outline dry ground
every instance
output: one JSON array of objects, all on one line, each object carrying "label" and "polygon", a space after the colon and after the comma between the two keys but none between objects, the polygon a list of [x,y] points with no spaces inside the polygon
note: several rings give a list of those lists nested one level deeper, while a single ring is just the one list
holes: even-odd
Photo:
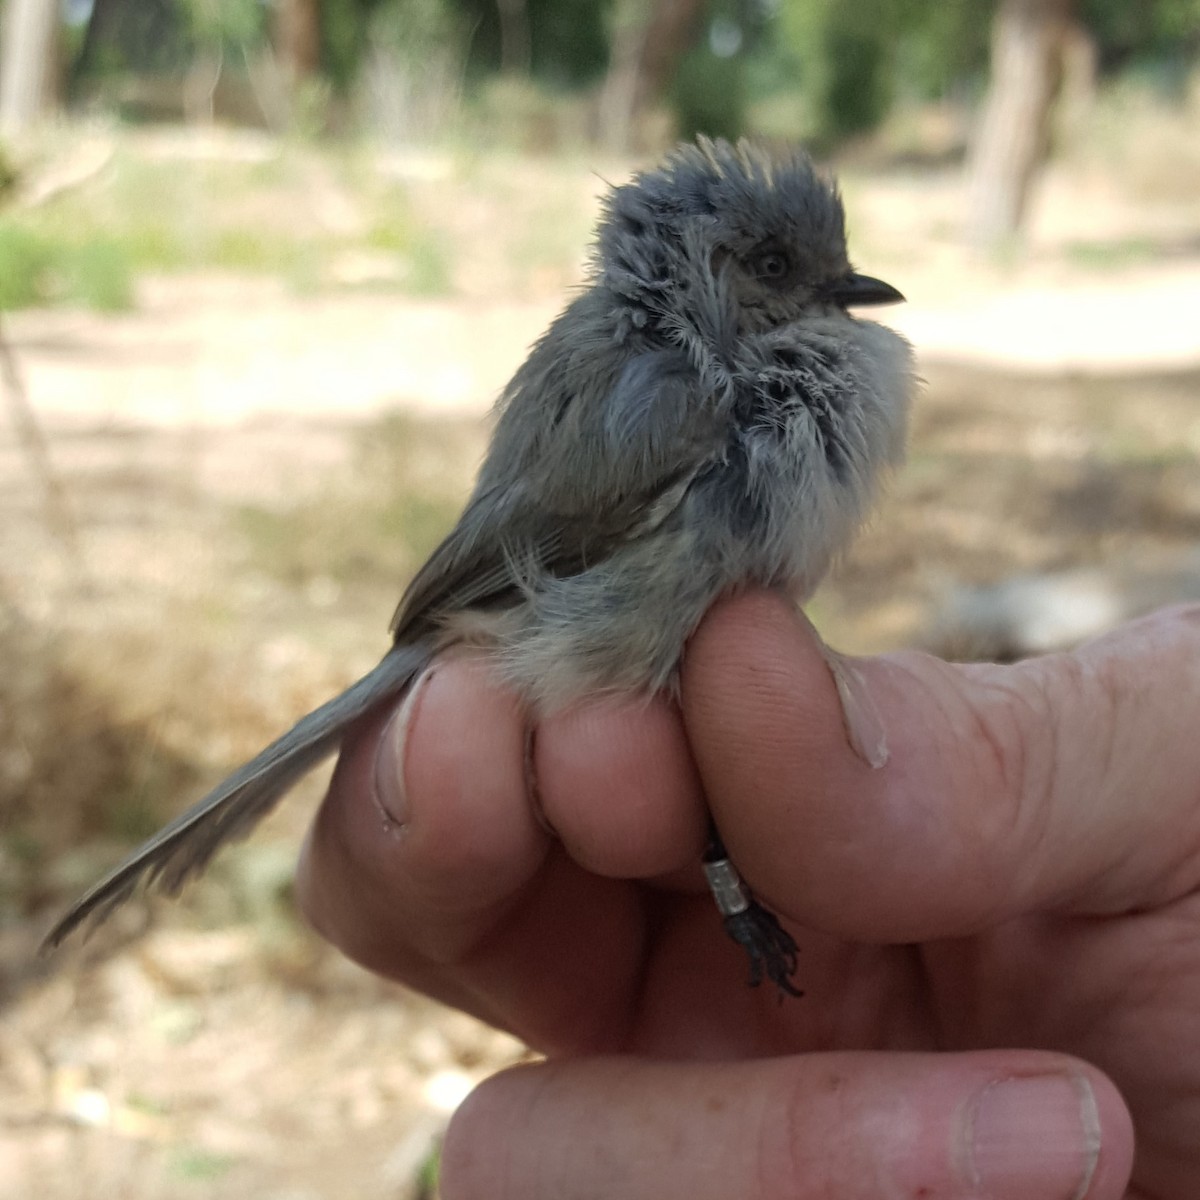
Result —
[{"label": "dry ground", "polygon": [[[46,965],[32,951],[53,910],[139,835],[377,658],[395,594],[456,511],[484,442],[483,407],[577,275],[579,258],[482,267],[521,196],[568,186],[566,230],[587,226],[594,182],[584,169],[526,162],[500,193],[425,171],[416,200],[456,214],[461,279],[444,299],[340,291],[298,297],[273,281],[215,273],[145,279],[136,312],[108,318],[69,310],[18,314],[6,324],[46,431],[76,532],[74,545],[55,533],[29,461],[8,426],[0,426],[0,1048],[0,1193],[13,1198],[328,1197],[417,1194],[419,1169],[448,1108],[473,1079],[522,1053],[515,1043],[353,969],[295,925],[288,903],[291,860],[311,802],[294,801],[176,905],[134,905],[84,947]],[[953,247],[954,179],[908,175],[850,181],[865,267],[891,278],[916,300],[900,321],[917,340],[927,384],[917,414],[910,462],[878,518],[812,608],[833,643],[860,652],[939,641],[938,605],[956,585],[1088,565],[1121,574],[1190,563],[1200,532],[1200,265],[1195,218],[1183,205],[1139,205],[1084,173],[1052,179],[1030,257],[1001,266],[972,263]],[[1099,265],[1070,249],[1080,237],[1117,250]]]}]

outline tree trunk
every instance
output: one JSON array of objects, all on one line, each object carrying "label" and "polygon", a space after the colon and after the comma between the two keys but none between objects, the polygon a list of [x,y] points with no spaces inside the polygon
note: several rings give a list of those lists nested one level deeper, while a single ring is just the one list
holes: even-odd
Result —
[{"label": "tree trunk", "polygon": [[517,76],[529,75],[531,63],[531,45],[529,19],[525,0],[496,0],[500,24],[500,68],[502,73]]},{"label": "tree trunk", "polygon": [[68,73],[67,86],[67,95],[73,97],[80,80],[86,72],[94,66],[110,33],[110,28],[116,24],[116,15],[119,11],[119,0],[93,0],[91,13],[82,39]]},{"label": "tree trunk", "polygon": [[969,166],[967,229],[970,242],[983,249],[993,248],[1018,233],[1026,213],[1031,183],[1048,150],[1050,114],[1061,82],[1063,53],[1068,37],[1073,0],[1002,0],[993,23],[991,79]]},{"label": "tree trunk", "polygon": [[27,129],[52,108],[58,92],[58,0],[7,0],[0,13],[0,131],[12,133]]},{"label": "tree trunk", "polygon": [[619,0],[614,7],[614,25],[611,37],[610,65],[601,97],[601,135],[606,144],[615,151],[632,149],[637,120],[653,104],[662,99],[675,76],[680,62],[693,43],[706,9],[706,0],[655,0],[651,3],[641,3],[637,0]]},{"label": "tree trunk", "polygon": [[275,49],[291,87],[317,74],[320,64],[320,0],[281,0],[278,6],[274,34]]},{"label": "tree trunk", "polygon": [[637,0],[617,0],[611,17],[609,43],[610,48],[609,65],[600,97],[599,108],[600,138],[611,151],[624,152],[632,149],[635,106],[639,90],[639,69],[649,25],[645,7]]}]

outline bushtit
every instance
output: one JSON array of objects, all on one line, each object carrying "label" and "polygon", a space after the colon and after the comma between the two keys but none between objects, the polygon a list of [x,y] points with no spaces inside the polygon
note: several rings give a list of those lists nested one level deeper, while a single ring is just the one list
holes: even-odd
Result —
[{"label": "bushtit", "polygon": [[[746,143],[700,140],[611,192],[605,201],[586,287],[552,324],[502,393],[488,453],[461,519],[408,586],[392,621],[394,644],[375,669],[291,729],[162,830],[76,903],[47,936],[54,946],[86,917],[104,918],[145,876],[171,893],[204,867],[221,844],[248,831],[305,772],[336,749],[348,724],[399,694],[443,646],[465,641],[489,648],[497,670],[522,696],[532,719],[589,695],[672,691],[685,642],[716,598],[748,584],[782,588],[802,603],[861,524],[884,472],[902,458],[913,371],[909,345],[888,328],[848,316],[847,308],[901,301],[897,290],[850,267],[839,195],[801,152],[776,159]],[[705,869],[729,931],[750,953],[753,984],[765,973],[787,992],[797,953],[793,940],[740,882],[714,830]]]}]

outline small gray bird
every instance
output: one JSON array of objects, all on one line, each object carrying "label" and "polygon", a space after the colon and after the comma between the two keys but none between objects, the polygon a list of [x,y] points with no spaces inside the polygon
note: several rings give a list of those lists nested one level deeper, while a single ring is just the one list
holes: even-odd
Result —
[{"label": "small gray bird", "polygon": [[[249,831],[299,778],[336,748],[348,724],[402,692],[440,649],[461,640],[488,647],[499,670],[524,699],[532,718],[596,693],[673,691],[685,642],[716,599],[747,584],[781,588],[802,603],[846,546],[869,510],[882,475],[901,459],[914,377],[910,348],[903,338],[877,323],[855,320],[846,309],[903,300],[890,285],[854,271],[847,256],[843,208],[837,191],[800,152],[776,159],[747,143],[699,140],[610,193],[604,206],[586,288],[549,327],[502,394],[490,447],[464,514],[409,585],[391,623],[395,642],[378,666],[340,695],[313,712],[163,829],[73,905],[47,936],[52,947],[88,916],[103,920],[145,877],[172,893],[202,869],[223,843]],[[740,881],[714,829],[704,868],[729,931],[750,953],[752,984],[765,975],[791,993],[796,943]],[[854,741],[856,718],[844,675],[836,671]]]}]

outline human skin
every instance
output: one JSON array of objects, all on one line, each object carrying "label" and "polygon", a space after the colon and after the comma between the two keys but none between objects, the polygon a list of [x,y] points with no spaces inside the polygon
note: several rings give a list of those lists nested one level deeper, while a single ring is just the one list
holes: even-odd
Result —
[{"label": "human skin", "polygon": [[[307,843],[298,879],[299,899],[313,926],[360,963],[514,1032],[550,1057],[487,1081],[457,1114],[446,1141],[443,1187],[447,1200],[714,1197],[969,1200],[1195,1200],[1200,1172],[1200,607],[1164,610],[1071,653],[1006,665],[951,665],[915,652],[854,661],[887,731],[891,758],[876,771],[850,750],[834,685],[814,632],[783,597],[753,592],[719,604],[694,635],[683,663],[680,702],[601,699],[538,722],[528,766],[521,708],[478,657],[443,658],[400,710],[366,720],[349,740]],[[746,986],[746,960],[725,937],[694,865],[705,838],[706,800],[740,869],[798,937],[800,1001]]]}]

